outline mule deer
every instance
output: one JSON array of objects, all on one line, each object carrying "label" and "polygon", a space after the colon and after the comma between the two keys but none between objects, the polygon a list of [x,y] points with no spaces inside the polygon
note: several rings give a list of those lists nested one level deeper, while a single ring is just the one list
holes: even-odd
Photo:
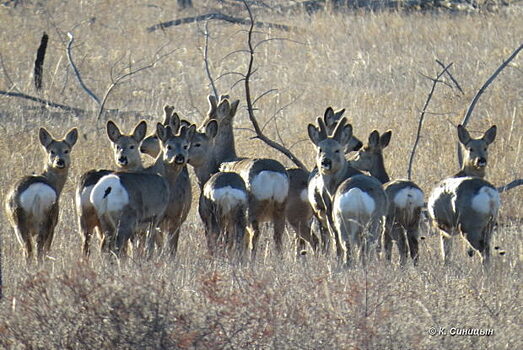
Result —
[{"label": "mule deer", "polygon": [[103,177],[93,188],[90,199],[97,212],[101,225],[109,240],[110,247],[118,254],[130,238],[140,230],[146,231],[147,226],[151,228],[153,239],[150,239],[150,243],[154,241],[155,232],[158,226],[162,221],[168,208],[171,184],[174,183],[186,162],[190,140],[195,128],[182,127],[177,135],[173,134],[171,127],[157,123],[157,133],[161,146],[161,151],[153,166],[141,172],[118,172]]},{"label": "mule deer", "polygon": [[383,224],[388,204],[386,195],[380,183],[375,178],[364,175],[349,164],[345,158],[342,151],[349,141],[352,135],[352,128],[350,124],[346,125],[346,118],[340,119],[332,135],[328,137],[325,125],[322,119],[318,118],[319,129],[312,124],[308,126],[309,137],[315,146],[317,153],[316,161],[319,173],[316,177],[317,190],[315,194],[325,206],[323,215],[328,226],[335,233],[338,256],[342,257],[343,251],[349,258],[350,246],[355,245],[360,248],[362,261],[365,263],[370,246],[377,241],[381,225]]},{"label": "mule deer", "polygon": [[[102,243],[101,247],[104,246],[104,237],[102,234],[99,221],[94,208],[89,199],[94,185],[103,177],[113,172],[110,170],[91,170],[82,175],[79,182],[76,187],[76,194],[75,199],[79,222],[79,226],[83,239],[83,253],[87,256],[90,252],[90,241],[94,232],[97,231],[101,237]],[[140,143],[145,138],[147,126],[145,121],[138,122],[131,135],[122,134],[118,126],[113,121],[108,121],[106,129],[108,137],[112,144],[114,157],[117,167],[117,171],[138,171],[143,170],[143,167],[139,149]]]},{"label": "mule deer", "polygon": [[500,204],[500,195],[494,186],[484,179],[488,156],[488,147],[496,138],[496,126],[493,126],[485,132],[481,138],[471,138],[465,126],[459,125],[457,130],[461,147],[464,153],[463,165],[460,171],[453,176],[443,180],[432,190],[428,202],[428,211],[433,223],[440,231],[443,258],[445,263],[449,263],[453,235],[461,235],[469,245],[469,256],[473,256],[475,251],[480,252],[484,264],[488,264],[490,257],[490,243]]},{"label": "mule deer", "polygon": [[210,166],[213,156],[214,139],[218,131],[218,124],[216,120],[211,119],[198,131],[194,133],[189,151],[189,164],[194,168],[200,189],[199,208],[199,214],[205,226],[205,233],[209,250],[212,254],[216,251],[222,236],[230,254],[234,248],[238,256],[243,254],[246,224],[246,217],[248,209],[248,193],[243,179],[239,174],[228,172],[216,172],[218,165]]},{"label": "mule deer", "polygon": [[424,194],[420,187],[411,181],[399,179],[391,181],[384,164],[383,151],[389,144],[392,132],[388,131],[380,135],[378,131],[374,130],[369,137],[367,145],[358,151],[354,159],[350,161],[351,165],[361,170],[369,172],[370,175],[378,179],[383,185],[389,201],[389,206],[383,236],[383,243],[387,260],[391,261],[392,246],[393,240],[397,242],[400,256],[400,264],[404,266],[409,253],[415,264],[417,263],[419,252],[418,246],[419,228],[421,215],[421,211],[424,205]]},{"label": "mule deer", "polygon": [[209,97],[210,109],[207,118],[204,122],[204,126],[210,119],[216,119],[219,125],[216,137],[214,139],[213,156],[205,166],[210,170],[209,174],[218,169],[215,168],[221,164],[220,171],[235,172],[242,176],[249,194],[248,226],[250,246],[252,250],[252,256],[255,257],[260,233],[259,224],[265,221],[272,221],[274,230],[273,236],[278,252],[282,252],[283,236],[285,225],[285,205],[289,189],[289,179],[286,171],[282,164],[272,159],[241,159],[236,155],[233,131],[233,119],[236,113],[239,101],[229,102],[228,98],[224,97],[218,102],[215,97]]},{"label": "mule deer", "polygon": [[[169,253],[174,256],[177,251],[181,226],[186,220],[191,208],[192,200],[192,188],[187,165],[184,165],[180,173],[174,182],[170,186],[170,198],[166,213],[161,225],[162,232],[168,234]],[[164,108],[165,115],[163,125],[171,127],[173,133],[177,133],[182,126],[190,127],[190,123],[185,120],[180,120],[178,114],[174,112],[174,107],[167,105]],[[154,158],[156,158],[160,150],[160,145],[156,134],[144,139],[140,147],[140,151]]]},{"label": "mule deer", "polygon": [[27,176],[16,182],[6,198],[6,206],[7,214],[20,244],[24,248],[28,263],[33,259],[33,245],[32,238],[36,236],[36,247],[38,260],[42,261],[44,255],[50,250],[59,213],[59,198],[65,183],[70,165],[70,153],[78,138],[78,133],[76,128],[71,129],[62,140],[54,139],[45,128],[40,128],[39,133],[39,140],[46,153],[46,160],[43,173],[38,176]]}]

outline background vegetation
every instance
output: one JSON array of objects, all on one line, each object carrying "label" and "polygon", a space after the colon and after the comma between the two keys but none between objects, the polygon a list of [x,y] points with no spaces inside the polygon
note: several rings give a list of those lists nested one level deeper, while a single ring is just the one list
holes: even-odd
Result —
[{"label": "background vegetation", "polygon": [[[37,141],[37,129],[44,125],[57,137],[75,125],[82,135],[73,152],[73,166],[61,200],[62,210],[51,256],[42,266],[27,266],[5,216],[1,217],[4,293],[0,308],[0,347],[17,349],[112,348],[257,348],[438,349],[463,348],[490,349],[523,348],[521,300],[523,249],[521,238],[523,193],[520,187],[502,195],[501,215],[493,244],[506,251],[506,255],[495,255],[490,270],[484,271],[476,259],[469,259],[458,244],[450,267],[440,264],[438,237],[424,226],[420,265],[401,267],[380,261],[367,268],[339,269],[333,256],[310,256],[296,260],[292,230],[288,231],[286,254],[280,258],[273,253],[272,243],[265,234],[264,251],[253,264],[240,267],[207,255],[201,223],[194,208],[183,228],[178,256],[174,260],[161,255],[149,261],[132,260],[116,265],[96,253],[86,262],[82,258],[73,199],[73,186],[82,173],[94,167],[112,167],[110,147],[103,130],[106,119],[111,118],[128,130],[142,117],[152,125],[160,118],[163,104],[174,104],[181,115],[198,123],[207,112],[206,96],[211,92],[204,66],[205,24],[197,23],[149,32],[145,28],[164,21],[218,10],[243,19],[247,15],[240,5],[220,8],[217,1],[203,1],[182,12],[172,1],[22,1],[20,5],[0,7],[0,90],[20,92],[92,112],[98,107],[78,85],[66,57],[67,32],[74,33],[73,55],[87,85],[102,97],[114,78],[157,60],[155,66],[139,73],[114,88],[107,101],[108,111],[97,124],[96,113],[69,113],[17,98],[0,96],[0,175],[1,201],[16,178],[41,170],[43,154]],[[262,6],[252,6],[257,20],[292,26],[291,32],[259,27],[255,40],[269,40],[256,49],[256,73],[252,80],[253,96],[275,89],[257,102],[257,117],[268,135],[290,147],[311,168],[314,162],[313,147],[307,139],[306,126],[328,106],[346,109],[357,136],[365,140],[372,130],[394,130],[385,163],[393,179],[406,176],[408,157],[414,140],[418,117],[432,83],[429,79],[441,69],[434,60],[454,64],[450,70],[463,89],[464,94],[449,84],[439,84],[430,105],[414,166],[413,178],[428,193],[437,181],[456,171],[456,127],[475,92],[523,38],[522,9],[516,4],[493,12],[456,13],[429,11],[279,13]],[[523,91],[521,57],[505,69],[481,99],[468,128],[477,136],[493,124],[498,125],[498,137],[490,148],[488,179],[498,187],[522,175],[523,120],[522,113]],[[291,167],[291,162],[253,138],[246,112],[243,88],[234,72],[245,72],[248,62],[245,27],[219,21],[209,22],[209,64],[219,90],[243,101],[236,119],[238,151],[241,155],[275,157]],[[50,36],[44,67],[43,90],[35,91],[32,74],[35,55],[44,30]],[[493,328],[491,337],[429,336],[429,327]]]}]

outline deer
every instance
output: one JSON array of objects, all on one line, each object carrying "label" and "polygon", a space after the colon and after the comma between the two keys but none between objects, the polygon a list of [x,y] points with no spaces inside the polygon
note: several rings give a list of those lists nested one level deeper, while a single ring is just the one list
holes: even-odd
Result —
[{"label": "deer", "polygon": [[429,216],[433,224],[440,232],[442,258],[446,265],[450,262],[453,237],[462,237],[469,247],[468,255],[472,257],[478,252],[484,265],[488,267],[490,259],[490,244],[500,205],[500,196],[496,188],[489,182],[484,179],[488,160],[488,147],[495,140],[497,129],[495,125],[490,128],[479,138],[472,138],[466,128],[462,125],[458,125],[457,129],[459,142],[464,155],[462,167],[459,172],[443,180],[432,190],[427,204]]},{"label": "deer", "polygon": [[336,126],[332,135],[328,135],[324,121],[318,117],[319,128],[312,124],[308,126],[309,137],[316,149],[316,162],[318,169],[318,173],[315,178],[317,186],[315,195],[317,200],[325,205],[323,215],[327,225],[337,239],[336,244],[338,257],[347,262],[351,260],[350,253],[352,246],[359,248],[361,261],[365,263],[371,247],[377,240],[388,208],[388,199],[379,181],[373,177],[365,175],[350,165],[343,152],[352,135],[352,126],[347,123],[347,119],[343,116]]},{"label": "deer", "polygon": [[[334,231],[330,228],[328,222],[332,207],[331,197],[334,193],[338,184],[347,177],[363,173],[352,167],[345,167],[347,154],[362,147],[362,141],[351,135],[340,148],[336,148],[335,152],[331,156],[324,165],[317,165],[311,172],[309,176],[307,190],[309,203],[319,224],[320,235],[322,239],[322,250],[326,253],[330,244],[331,236],[333,236],[335,243],[337,255],[340,257],[343,253],[340,242],[337,235],[332,234]],[[309,137],[311,137],[311,132],[318,133],[327,140],[328,135],[332,135],[342,117],[344,110],[336,112],[329,106],[325,111],[323,118],[317,118],[318,127],[311,124],[308,127]],[[329,144],[336,142],[332,140],[327,142]],[[334,159],[334,169],[331,169],[333,163],[332,159]]]},{"label": "deer", "polygon": [[248,206],[248,192],[244,180],[239,174],[232,172],[224,172],[218,171],[219,165],[214,157],[214,141],[219,129],[218,122],[210,118],[200,129],[194,133],[189,151],[189,158],[188,162],[194,169],[200,189],[200,193],[198,211],[201,219],[204,224],[208,248],[211,254],[215,254],[222,240],[224,241],[229,255],[235,253],[237,257],[241,257],[245,249],[245,235]]},{"label": "deer", "polygon": [[235,253],[238,258],[243,255],[245,247],[245,231],[247,223],[248,201],[248,192],[242,177],[236,173],[219,171],[219,165],[214,157],[214,139],[219,131],[218,122],[211,118],[194,133],[189,151],[189,163],[193,168],[197,178],[200,189],[200,196],[198,204],[198,212],[205,227],[205,236],[207,240],[207,246],[211,255],[216,253],[223,240],[230,256]]},{"label": "deer", "polygon": [[[320,244],[320,240],[312,231],[311,223],[315,215],[313,208],[318,208],[319,205],[314,201],[314,195],[309,199],[309,178],[313,177],[317,172],[317,168],[310,172],[300,168],[287,168],[290,182],[289,191],[285,212],[287,222],[291,225],[296,233],[297,247],[297,251],[298,255],[305,255],[307,243],[310,245],[313,251],[317,250]],[[339,120],[345,112],[345,108],[337,111],[332,110],[324,114],[324,120],[328,133],[331,133]],[[362,147],[362,142],[353,135],[346,146],[345,153],[347,154]],[[323,249],[325,252],[327,243],[329,240],[329,233],[327,228],[320,225],[320,234],[322,238]]]},{"label": "deer", "polygon": [[156,131],[160,144],[161,151],[157,157],[154,165],[140,172],[118,172],[107,175],[100,179],[94,187],[91,193],[90,200],[94,206],[103,229],[109,239],[109,246],[118,256],[122,256],[122,250],[130,239],[134,238],[136,233],[151,228],[149,243],[149,252],[152,252],[152,242],[156,241],[156,231],[164,218],[169,204],[171,189],[187,160],[188,150],[192,136],[195,128],[182,126],[177,134],[173,134],[171,127],[158,123]]},{"label": "deer", "polygon": [[63,139],[55,139],[43,126],[39,131],[39,140],[45,152],[46,158],[43,172],[39,175],[26,176],[15,183],[7,196],[5,205],[8,217],[20,244],[23,249],[28,263],[34,259],[33,244],[33,237],[36,241],[37,260],[41,263],[45,255],[50,251],[59,215],[59,198],[66,181],[71,163],[71,151],[78,138],[78,132],[76,128],[69,130]]},{"label": "deer", "polygon": [[289,187],[289,178],[285,167],[278,161],[266,158],[257,158],[251,159],[238,157],[235,147],[233,128],[233,120],[239,104],[239,100],[232,102],[225,95],[219,100],[213,96],[209,96],[210,109],[207,116],[202,125],[206,125],[211,119],[215,119],[219,126],[214,142],[213,151],[213,159],[208,161],[205,165],[209,173],[216,171],[216,165],[221,172],[235,172],[243,178],[248,192],[248,215],[247,220],[248,246],[251,251],[251,257],[255,259],[260,233],[259,223],[273,221],[273,239],[277,250],[280,254],[283,249],[283,235],[285,228],[285,208]]},{"label": "deer", "polygon": [[388,212],[386,218],[386,222],[383,233],[383,243],[386,259],[391,262],[392,254],[392,247],[393,241],[397,242],[400,258],[400,265],[405,265],[409,252],[414,264],[417,264],[419,256],[419,228],[422,208],[424,207],[424,193],[420,187],[412,181],[400,179],[391,180],[386,170],[384,163],[383,150],[389,145],[392,134],[390,130],[380,135],[378,131],[374,129],[369,136],[367,144],[357,152],[355,157],[350,160],[351,165],[360,170],[368,172],[372,176],[379,180],[382,184],[389,200]]},{"label": "deer", "polygon": [[[114,171],[102,169],[103,170],[90,170],[82,175],[76,187],[75,194],[75,200],[78,217],[78,223],[80,232],[83,238],[83,242],[82,249],[85,257],[90,255],[90,243],[93,233],[96,232],[100,235],[102,243],[99,248],[105,247],[105,241],[101,231],[100,224],[94,208],[90,201],[90,195],[95,184],[104,176]],[[118,127],[113,121],[109,120],[106,126],[107,135],[111,143],[117,171],[139,171],[143,170],[143,166],[139,150],[140,142],[144,139],[147,129],[147,125],[145,121],[140,121],[134,128],[132,134],[123,134]]]},{"label": "deer", "polygon": [[[192,202],[192,187],[187,166],[185,163],[175,182],[171,184],[170,198],[169,203],[165,217],[161,225],[162,232],[168,233],[168,248],[170,255],[174,257],[177,253],[181,226],[186,220],[190,211]],[[179,116],[174,110],[174,106],[166,105],[164,108],[164,117],[163,126],[170,126],[175,134],[183,126],[188,127],[192,124],[185,120],[180,120]],[[157,135],[151,135],[143,140],[140,146],[140,152],[149,155],[155,159],[160,152],[160,144]]]}]

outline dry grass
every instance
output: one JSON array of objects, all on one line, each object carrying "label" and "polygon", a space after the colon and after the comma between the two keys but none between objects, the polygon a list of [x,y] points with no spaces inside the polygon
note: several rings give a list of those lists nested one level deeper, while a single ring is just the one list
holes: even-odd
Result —
[{"label": "dry grass", "polygon": [[[348,270],[338,268],[333,257],[313,256],[296,261],[290,237],[283,257],[274,256],[268,233],[265,237],[265,252],[251,266],[239,267],[207,255],[201,224],[194,209],[183,229],[179,256],[173,261],[161,255],[148,262],[138,260],[117,264],[94,254],[88,262],[82,262],[72,192],[74,180],[91,167],[111,167],[109,144],[92,115],[74,116],[56,111],[42,110],[23,100],[0,97],[0,163],[4,165],[0,178],[0,187],[6,189],[20,176],[40,170],[43,154],[36,143],[38,126],[44,125],[57,135],[76,125],[82,136],[73,152],[73,168],[62,198],[62,212],[50,260],[41,265],[27,267],[4,215],[0,233],[2,238],[5,298],[0,306],[0,347],[21,349],[108,348],[217,348],[480,349],[523,348],[521,300],[523,246],[520,239],[523,192],[520,188],[503,195],[501,219],[493,244],[508,250],[505,256],[495,256],[490,270],[486,272],[458,246],[451,266],[445,268],[439,261],[437,237],[425,230],[420,266],[402,268],[379,261],[366,270],[358,266]],[[393,177],[405,176],[418,116],[432,83],[419,73],[434,76],[439,69],[434,60],[454,63],[451,71],[465,91],[464,95],[445,85],[438,86],[427,117],[414,167],[414,179],[428,192],[435,182],[455,171],[455,128],[474,93],[523,37],[520,8],[513,7],[502,12],[471,15],[378,13],[277,17],[258,11],[258,19],[295,26],[298,30],[288,33],[264,31],[256,39],[284,37],[292,40],[270,41],[260,47],[255,58],[258,70],[252,83],[256,96],[273,87],[278,90],[259,101],[258,117],[262,124],[274,118],[266,133],[286,143],[311,167],[314,159],[305,126],[329,106],[346,107],[357,136],[364,139],[372,129],[393,129],[393,139],[385,162]],[[87,84],[101,97],[111,82],[110,72],[147,64],[158,49],[177,50],[152,68],[116,88],[107,105],[123,113],[111,117],[129,129],[141,115],[153,124],[165,103],[174,104],[183,116],[198,122],[207,110],[205,99],[210,92],[202,61],[203,26],[189,25],[147,34],[145,27],[180,16],[172,1],[155,1],[153,6],[130,1],[88,1],[66,2],[52,0],[47,2],[25,1],[25,6],[2,10],[0,24],[1,55],[0,90],[10,88],[83,109],[96,108],[74,79],[65,57],[66,31],[75,31],[75,58]],[[523,120],[521,112],[523,97],[521,57],[503,71],[479,102],[469,127],[476,135],[497,123],[499,136],[491,148],[488,179],[499,186],[522,175]],[[234,51],[246,48],[244,28],[222,23],[210,23],[211,38],[209,50],[214,77],[246,69],[247,57]],[[286,159],[253,139],[244,109],[237,115],[237,144],[242,156],[273,156],[291,165]],[[34,92],[31,73],[36,50],[43,30],[51,36],[44,69],[44,92]],[[429,327],[493,328],[494,336],[428,336]],[[217,80],[218,89],[244,101],[242,84],[234,85],[238,76],[226,75]]]}]

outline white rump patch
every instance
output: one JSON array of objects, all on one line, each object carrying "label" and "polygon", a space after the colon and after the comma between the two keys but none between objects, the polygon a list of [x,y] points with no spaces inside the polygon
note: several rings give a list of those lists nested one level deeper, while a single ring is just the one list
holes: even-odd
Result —
[{"label": "white rump patch", "polygon": [[394,198],[394,205],[399,208],[405,209],[406,208],[412,208],[412,209],[424,206],[424,195],[422,191],[416,188],[412,187],[409,187],[402,189],[398,192]]},{"label": "white rump patch", "polygon": [[262,171],[253,178],[250,189],[255,198],[259,200],[266,200],[271,199],[277,202],[281,203],[285,201],[287,197],[289,189],[289,178],[284,174],[271,171]]},{"label": "white rump patch", "polygon": [[349,214],[361,215],[361,214],[369,216],[373,213],[376,207],[376,204],[373,198],[367,193],[358,188],[351,188],[349,191],[336,198],[334,205],[335,212],[339,212],[344,214],[351,213]]},{"label": "white rump patch", "polygon": [[308,196],[308,189],[307,188],[303,189],[300,193],[300,197],[301,201],[305,202],[306,203],[310,202],[309,201]]},{"label": "white rump patch", "polygon": [[204,189],[204,196],[209,199],[213,201],[221,209],[221,213],[224,214],[228,213],[234,208],[238,206],[242,205],[246,206],[248,201],[247,194],[243,191],[239,189],[227,186],[217,189],[210,188],[206,186]]},{"label": "white rump patch", "polygon": [[51,206],[55,204],[57,199],[57,195],[54,189],[48,185],[44,183],[32,183],[26,190],[21,193],[20,198],[20,203],[23,209],[27,212],[36,217],[40,217],[47,214],[45,213]]},{"label": "white rump patch", "polygon": [[459,177],[457,178],[448,178],[442,181],[431,193],[428,200],[428,205],[427,203],[429,213],[432,218],[435,218],[434,207],[436,201],[446,194],[450,195],[454,198],[451,202],[453,212],[456,212],[455,204],[455,195],[459,186],[465,180],[469,178],[465,177]]},{"label": "white rump patch", "polygon": [[479,191],[479,193],[472,198],[472,207],[475,211],[483,214],[487,214],[496,215],[499,209],[500,205],[500,197],[498,191],[490,187],[484,186]]},{"label": "white rump patch", "polygon": [[129,202],[129,196],[126,189],[122,184],[119,177],[114,174],[110,174],[103,177],[99,180],[92,190],[90,197],[90,201],[97,211],[98,215],[102,215],[108,212],[116,212],[122,210]]},{"label": "white rump patch", "polygon": [[92,205],[90,199],[91,194],[94,187],[94,185],[90,185],[92,186],[88,186],[84,187],[79,195],[79,197],[77,200],[80,204],[81,207],[84,208],[87,206],[91,206]]}]

